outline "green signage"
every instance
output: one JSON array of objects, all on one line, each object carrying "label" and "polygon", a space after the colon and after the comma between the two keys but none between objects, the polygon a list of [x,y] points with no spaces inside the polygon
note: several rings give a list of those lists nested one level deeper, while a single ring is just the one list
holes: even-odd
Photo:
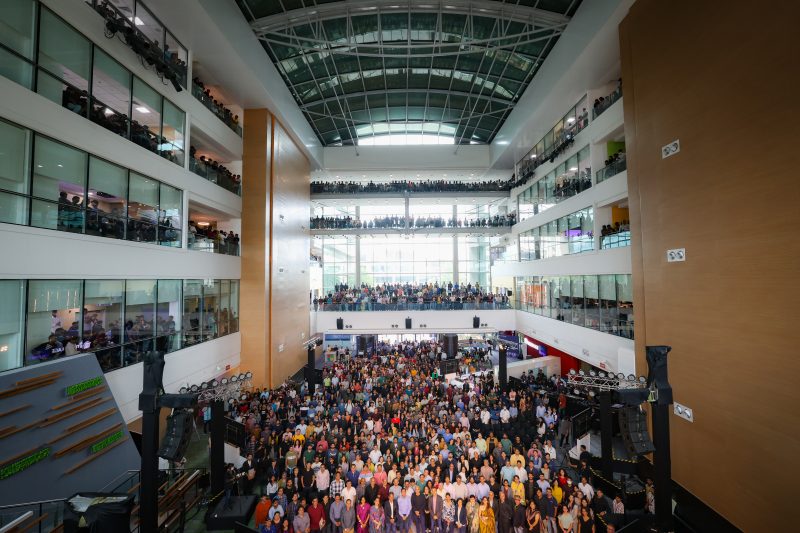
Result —
[{"label": "green signage", "polygon": [[103,378],[99,376],[82,382],[66,387],[66,395],[71,396],[103,384]]},{"label": "green signage", "polygon": [[115,432],[96,443],[90,447],[90,454],[96,453],[108,447],[108,446],[121,439],[124,435],[123,430],[118,430],[120,431]]},{"label": "green signage", "polygon": [[4,466],[0,470],[0,480],[8,478],[30,467],[49,456],[51,449],[48,447],[40,450],[32,454]]}]

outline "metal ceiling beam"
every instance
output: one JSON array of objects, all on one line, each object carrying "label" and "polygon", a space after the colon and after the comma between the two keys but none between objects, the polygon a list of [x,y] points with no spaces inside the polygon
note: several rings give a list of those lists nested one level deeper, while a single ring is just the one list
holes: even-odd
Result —
[{"label": "metal ceiling beam", "polygon": [[344,1],[315,5],[310,5],[300,9],[294,9],[278,14],[260,18],[253,21],[250,25],[258,36],[300,24],[334,19],[351,16],[382,14],[397,12],[432,13],[439,12],[497,18],[531,24],[562,25],[570,21],[570,17],[550,11],[517,5],[512,5],[492,0],[344,0]]},{"label": "metal ceiling beam", "polygon": [[[403,88],[394,89],[377,89],[369,91],[362,91],[349,93],[345,93],[343,97],[348,99],[353,98],[359,98],[372,95],[391,94],[424,93],[445,95],[468,96],[466,92],[442,89],[408,88]],[[300,109],[307,109],[322,104],[335,101],[343,96],[339,95],[317,100],[300,105]],[[513,106],[515,102],[512,100],[500,98],[489,95],[484,95],[479,98],[507,106]],[[472,95],[471,98],[477,98],[477,95]]]}]

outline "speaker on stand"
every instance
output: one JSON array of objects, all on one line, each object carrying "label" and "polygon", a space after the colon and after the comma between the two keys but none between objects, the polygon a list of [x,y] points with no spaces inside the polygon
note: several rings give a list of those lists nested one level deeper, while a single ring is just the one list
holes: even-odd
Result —
[{"label": "speaker on stand", "polygon": [[343,330],[344,328],[344,322],[342,317],[336,319],[336,326],[337,330]]},{"label": "speaker on stand", "polygon": [[409,317],[408,316],[405,320],[405,328],[408,329],[412,329],[412,319]]},{"label": "speaker on stand", "polygon": [[619,418],[620,432],[629,455],[633,458],[650,453],[655,452],[655,447],[649,435],[645,412],[638,406],[636,407],[624,407],[619,410]]},{"label": "speaker on stand", "polygon": [[478,316],[474,316],[473,319],[473,328],[478,329],[480,326],[480,319]]}]

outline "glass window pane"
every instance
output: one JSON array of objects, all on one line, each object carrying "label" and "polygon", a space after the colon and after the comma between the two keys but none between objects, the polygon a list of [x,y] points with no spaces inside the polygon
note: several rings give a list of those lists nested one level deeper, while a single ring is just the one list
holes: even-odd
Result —
[{"label": "glass window pane", "polygon": [[98,158],[90,157],[89,168],[88,204],[86,210],[86,234],[122,239],[125,235],[125,221],[128,174],[127,170],[123,168]]},{"label": "glass window pane", "polygon": [[[123,280],[85,280],[85,298],[83,308],[83,335],[82,350],[95,352],[102,369],[106,372],[120,367],[120,345],[122,326],[122,312],[124,284]],[[73,334],[73,340],[77,340],[77,336]]]},{"label": "glass window pane", "polygon": [[179,165],[183,165],[184,136],[185,126],[185,113],[165,98],[164,102],[163,125],[162,133],[163,139],[160,147],[161,155]]},{"label": "glass window pane", "polygon": [[599,299],[598,298],[598,280],[599,276],[593,275],[583,276],[584,290],[584,305],[586,316],[585,326],[594,329],[600,329]]},{"label": "glass window pane", "polygon": [[120,135],[127,137],[128,133],[128,116],[130,112],[131,98],[131,73],[100,49],[96,48],[95,53],[92,86],[93,107],[90,118],[100,125]]},{"label": "glass window pane", "polygon": [[[29,63],[0,46],[0,75],[9,79],[29,89],[33,88],[33,66]],[[0,18],[0,26],[3,25]],[[2,36],[2,30],[0,30],[0,36]]]},{"label": "glass window pane", "polygon": [[81,336],[80,319],[80,311],[82,303],[82,282],[78,280],[29,280],[28,285],[26,334],[26,364],[42,362],[66,356],[66,345],[68,337]]},{"label": "glass window pane", "polygon": [[218,337],[218,331],[220,292],[221,286],[219,280],[206,280],[203,285],[203,303],[202,307],[203,311],[203,340],[209,340]]},{"label": "glass window pane", "polygon": [[164,28],[143,4],[142,2],[137,2],[136,5],[135,21],[136,29],[140,31],[154,44],[159,47],[162,47],[164,42]]},{"label": "glass window pane", "polygon": [[154,349],[153,338],[155,334],[154,326],[156,293],[156,280],[128,280],[126,284],[125,344],[124,349],[123,365],[128,366],[141,362],[145,353]]},{"label": "glass window pane", "polygon": [[239,330],[238,316],[239,306],[239,292],[240,282],[237,280],[231,280],[230,316],[230,332],[238,332]]},{"label": "glass window pane", "polygon": [[180,349],[181,320],[183,315],[182,308],[182,280],[158,280],[157,305],[156,332],[158,339],[158,350],[166,352],[170,352]]},{"label": "glass window pane", "polygon": [[189,346],[201,342],[202,307],[202,280],[183,280],[183,328],[184,346]]},{"label": "glass window pane", "polygon": [[89,40],[46,9],[42,9],[39,40],[39,66],[45,68],[48,72],[67,83],[79,91],[87,91],[91,65],[91,44]]},{"label": "glass window pane", "polygon": [[35,16],[36,1],[32,0],[6,0],[0,4],[0,43],[28,59],[33,59],[34,46]]},{"label": "glass window pane", "polygon": [[157,215],[159,206],[159,182],[153,179],[131,172],[130,174],[129,193],[128,218],[145,221],[151,223],[156,223],[158,219]]},{"label": "glass window pane", "polygon": [[83,217],[85,205],[85,185],[87,165],[87,154],[62,144],[37,135],[35,142],[32,194],[43,201],[33,202],[31,225],[39,227],[75,232],[81,232],[83,228]]},{"label": "glass window pane", "polygon": [[[29,130],[22,128],[0,120],[0,190],[4,190],[24,194],[28,194],[30,143],[31,145],[31,135]],[[9,194],[0,193],[0,222],[23,224],[27,223],[27,202],[23,197]]]},{"label": "glass window pane", "polygon": [[131,140],[152,152],[158,152],[161,136],[161,120],[162,96],[135,76],[133,82],[133,98],[132,109]]},{"label": "glass window pane", "polygon": [[160,186],[160,211],[161,209],[160,225],[180,229],[182,225],[182,192],[181,190],[162,183]]},{"label": "glass window pane", "polygon": [[219,317],[218,326],[219,336],[227,335],[230,332],[229,325],[230,318],[231,280],[221,280],[220,284],[221,288],[220,290]]},{"label": "glass window pane", "polygon": [[0,371],[16,368],[22,365],[22,355],[24,320],[23,302],[25,282],[20,280],[0,280],[0,319]]}]

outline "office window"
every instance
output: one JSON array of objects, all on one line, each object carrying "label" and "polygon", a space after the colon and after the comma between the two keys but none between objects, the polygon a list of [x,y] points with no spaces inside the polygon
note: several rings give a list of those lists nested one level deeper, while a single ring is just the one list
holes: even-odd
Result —
[{"label": "office window", "polygon": [[0,328],[0,371],[16,368],[22,365],[22,353],[24,322],[24,310],[23,306],[25,282],[21,280],[0,280]]},{"label": "office window", "polygon": [[127,138],[128,134],[128,123],[131,101],[131,73],[99,48],[95,48],[92,81],[92,111],[90,117],[92,121],[117,134]]},{"label": "office window", "polygon": [[202,334],[203,314],[202,310],[203,284],[203,280],[184,280],[183,285],[183,317],[182,321],[183,327],[184,346],[189,346],[202,342]]},{"label": "office window", "polygon": [[124,365],[128,366],[142,361],[143,354],[154,349],[153,337],[155,336],[156,294],[157,280],[127,280],[125,292],[126,296]]},{"label": "office window", "polygon": [[136,2],[135,22],[136,28],[144,34],[151,42],[159,47],[163,47],[165,29],[141,2]]},{"label": "office window", "polygon": [[32,194],[35,198],[32,202],[31,226],[79,233],[83,232],[87,160],[86,153],[41,136],[36,135],[35,143]]},{"label": "office window", "polygon": [[598,296],[599,288],[598,289],[599,276],[593,275],[583,276],[584,306],[585,311],[586,327],[594,329],[600,329],[600,321],[599,300]]},{"label": "office window", "polygon": [[130,136],[132,141],[152,152],[158,153],[161,142],[161,122],[162,96],[139,78],[134,76],[133,83],[132,121]]},{"label": "office window", "polygon": [[150,178],[131,172],[129,179],[129,192],[127,240],[152,243],[156,243],[156,225],[158,220],[159,198],[159,182]]},{"label": "office window", "polygon": [[584,289],[582,276],[570,276],[571,292],[571,297],[572,323],[576,325],[585,326],[584,300]]},{"label": "office window", "polygon": [[610,333],[613,326],[617,323],[618,317],[616,291],[616,276],[612,274],[610,275],[599,275],[599,289],[601,330]]},{"label": "office window", "polygon": [[51,360],[65,356],[68,337],[81,336],[80,319],[80,312],[82,301],[82,280],[29,280],[28,287],[26,333],[26,363],[31,364]]},{"label": "office window", "polygon": [[160,154],[164,157],[177,164],[183,166],[184,162],[184,143],[185,121],[185,113],[173,104],[169,100],[165,99],[163,105],[163,125],[162,134],[163,138],[160,147]]},{"label": "office window", "polygon": [[220,280],[220,289],[219,308],[217,328],[221,337],[231,332],[229,328],[231,311],[231,280]]},{"label": "office window", "polygon": [[634,312],[632,292],[631,275],[616,275],[618,318],[619,335],[628,338],[633,338]]},{"label": "office window", "polygon": [[181,327],[183,314],[182,289],[182,280],[159,280],[157,288],[156,319],[156,332],[158,349],[165,352],[171,352],[181,348]]},{"label": "office window", "polygon": [[239,280],[231,280],[231,288],[230,307],[229,322],[230,332],[234,333],[239,331],[238,315],[239,307],[239,296],[240,284]]},{"label": "office window", "polygon": [[27,60],[33,60],[35,37],[35,18],[36,3],[32,0],[7,0],[0,3],[0,44],[7,48],[0,47],[0,75],[10,79],[28,88],[32,88],[32,77],[33,67]]},{"label": "office window", "polygon": [[123,239],[125,235],[125,215],[127,208],[128,171],[124,168],[92,156],[89,159],[89,173],[88,200],[86,210],[86,233],[94,235],[112,238]]},{"label": "office window", "polygon": [[161,214],[159,218],[158,239],[159,244],[166,246],[177,247],[181,247],[182,202],[183,204],[182,192],[178,189],[162,183],[160,186],[160,194],[159,205]]},{"label": "office window", "polygon": [[548,279],[550,300],[549,302],[550,318],[562,320],[560,297],[561,298],[559,278],[555,277],[556,278],[545,278]]},{"label": "office window", "polygon": [[203,314],[203,340],[210,340],[219,336],[218,325],[219,321],[220,297],[220,293],[221,287],[220,280],[206,280],[203,285],[203,302],[202,306]]},{"label": "office window", "polygon": [[90,41],[60,19],[47,9],[41,9],[38,62],[40,67],[37,87],[37,91],[49,99],[85,117],[88,104],[86,97],[88,91],[91,68],[92,45]]},{"label": "office window", "polygon": [[[82,342],[78,345],[81,351],[94,352],[103,371],[106,372],[121,367],[121,351],[120,347],[122,332],[124,325],[122,319],[124,280],[85,280],[85,298],[83,306]],[[67,343],[67,355],[73,355],[70,349]],[[71,335],[73,341],[77,341],[77,335]]]},{"label": "office window", "polygon": [[[21,195],[28,193],[31,134],[29,130],[22,128],[0,120],[0,222],[19,224],[27,224],[27,199]],[[11,194],[12,192],[20,195]]]}]

